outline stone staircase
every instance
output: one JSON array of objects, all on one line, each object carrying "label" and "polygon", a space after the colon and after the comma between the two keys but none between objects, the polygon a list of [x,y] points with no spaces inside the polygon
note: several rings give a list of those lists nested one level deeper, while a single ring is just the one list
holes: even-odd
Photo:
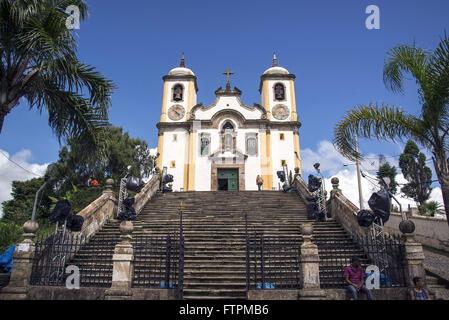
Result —
[{"label": "stone staircase", "polygon": [[[303,240],[300,231],[300,224],[308,222],[305,204],[296,193],[284,193],[277,191],[243,191],[239,192],[191,192],[159,194],[146,205],[134,223],[133,241],[141,235],[165,236],[169,233],[179,232],[179,213],[180,201],[183,201],[183,225],[185,240],[184,273],[184,299],[246,299],[246,257],[245,212],[248,216],[248,229],[250,233],[257,232],[271,237],[296,239],[301,244]],[[112,220],[91,240],[87,247],[79,251],[72,262],[80,268],[81,274],[85,271],[98,271],[104,282],[104,286],[109,286],[112,276],[112,256],[115,244],[119,241],[119,221]],[[362,256],[362,252],[345,231],[337,222],[331,220],[326,222],[313,222],[314,228],[313,241],[319,246],[321,262],[320,267],[320,276],[324,287],[339,287],[343,285],[342,280],[329,277],[329,273],[336,270],[328,263],[334,257],[321,245],[331,240],[344,249],[348,259],[354,255]],[[135,261],[134,273],[152,272],[145,265],[144,261]],[[82,285],[89,285],[89,279],[82,276]],[[90,252],[95,247],[95,255]]]}]

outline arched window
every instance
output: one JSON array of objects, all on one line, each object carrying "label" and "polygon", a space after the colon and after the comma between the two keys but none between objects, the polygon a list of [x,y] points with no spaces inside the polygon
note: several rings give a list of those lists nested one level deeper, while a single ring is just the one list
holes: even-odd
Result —
[{"label": "arched window", "polygon": [[182,85],[178,84],[173,87],[173,101],[180,102],[178,101],[183,101],[183,93],[184,89]]},{"label": "arched window", "polygon": [[223,127],[223,130],[234,130],[234,127],[231,122],[227,121]]},{"label": "arched window", "polygon": [[275,100],[281,101],[285,100],[285,86],[281,83],[276,83],[274,87],[274,92]]},{"label": "arched window", "polygon": [[221,133],[222,145],[222,152],[234,152],[236,149],[236,134],[234,126],[231,121],[226,121],[223,126],[222,129]]}]

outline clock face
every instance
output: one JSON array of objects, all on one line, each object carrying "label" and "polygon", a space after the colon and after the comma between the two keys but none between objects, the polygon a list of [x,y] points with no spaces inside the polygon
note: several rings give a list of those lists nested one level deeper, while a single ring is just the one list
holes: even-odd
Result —
[{"label": "clock face", "polygon": [[169,118],[174,121],[178,121],[182,119],[185,115],[185,109],[180,105],[174,105],[169,109],[168,114]]},{"label": "clock face", "polygon": [[272,113],[275,119],[280,120],[285,120],[289,117],[290,113],[290,111],[288,107],[284,105],[278,105],[273,108]]}]

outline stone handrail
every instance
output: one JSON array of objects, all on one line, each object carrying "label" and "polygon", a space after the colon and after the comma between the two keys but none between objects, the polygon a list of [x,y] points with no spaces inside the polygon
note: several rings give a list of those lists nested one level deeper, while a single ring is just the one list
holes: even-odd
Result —
[{"label": "stone handrail", "polygon": [[294,188],[305,203],[309,203],[308,202],[306,198],[309,196],[311,196],[311,194],[308,189],[308,185],[307,184],[299,174],[295,174],[294,178],[293,185]]},{"label": "stone handrail", "polygon": [[94,201],[77,214],[84,218],[84,223],[81,231],[81,235],[88,238],[96,234],[109,219],[113,218],[114,209],[118,202],[116,198],[112,189],[113,184],[113,180],[109,179],[106,183],[106,189],[101,196]]},{"label": "stone handrail", "polygon": [[160,182],[159,184],[160,180],[159,175],[155,174],[150,180],[144,187],[135,197],[134,209],[135,209],[137,214],[139,214],[148,201],[155,195],[159,188]]},{"label": "stone handrail", "polygon": [[327,203],[327,206],[331,211],[332,216],[341,224],[346,231],[353,235],[357,235],[359,237],[363,237],[367,236],[371,229],[362,227],[358,223],[357,214],[360,209],[344,196],[341,191],[334,186],[334,190],[332,190],[330,194],[330,198]]}]

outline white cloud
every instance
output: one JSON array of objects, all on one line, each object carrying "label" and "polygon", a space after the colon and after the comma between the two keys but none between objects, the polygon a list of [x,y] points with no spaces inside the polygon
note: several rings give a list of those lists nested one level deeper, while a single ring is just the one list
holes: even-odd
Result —
[{"label": "white cloud", "polygon": [[[0,149],[1,154],[0,155],[0,218],[3,214],[3,210],[1,204],[4,201],[12,199],[11,195],[12,187],[12,181],[25,181],[38,177],[32,174],[33,172],[39,176],[44,176],[46,169],[49,164],[44,164],[30,163],[33,159],[32,154],[30,150],[24,149],[11,156],[8,152]],[[7,159],[12,160],[24,168],[23,169]],[[29,173],[25,170],[31,171]]]},{"label": "white cloud", "polygon": [[[325,179],[325,184],[328,194],[332,189],[331,178],[336,177],[340,179],[339,188],[348,199],[359,207],[359,193],[356,166],[340,154],[329,141],[322,141],[318,143],[317,150],[306,149],[302,151],[302,159],[304,179],[307,181],[309,174],[318,175],[312,164],[319,162],[321,171]],[[378,156],[370,153],[361,164],[361,170],[367,178],[361,177],[362,193],[365,208],[369,208],[368,202],[373,192],[380,190],[378,189],[375,175],[379,164]],[[403,194],[399,193],[396,197],[401,204],[404,210],[408,210],[408,205],[416,208],[416,204],[412,199],[406,198]],[[442,198],[441,189],[437,187],[433,189],[430,199],[443,204]],[[396,177],[397,183],[407,183],[407,181],[400,172]],[[389,155],[385,155],[389,163],[399,168],[397,159],[389,158]]]}]

